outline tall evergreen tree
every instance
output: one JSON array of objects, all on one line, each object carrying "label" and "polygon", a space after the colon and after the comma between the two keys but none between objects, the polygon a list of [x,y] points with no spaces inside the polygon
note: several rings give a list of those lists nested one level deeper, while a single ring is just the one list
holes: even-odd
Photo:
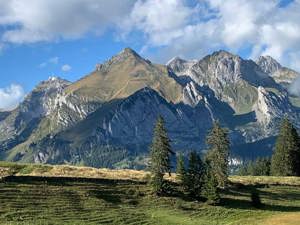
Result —
[{"label": "tall evergreen tree", "polygon": [[186,175],[186,171],[185,167],[183,154],[179,154],[177,158],[177,164],[176,173],[176,177],[177,181],[178,181],[182,184],[184,184],[186,179],[185,177]]},{"label": "tall evergreen tree", "polygon": [[284,118],[282,123],[278,137],[275,145],[275,149],[272,157],[271,166],[271,171],[272,175],[277,176],[295,176],[300,175],[300,142],[299,137],[297,131],[293,126],[291,122],[286,118]]},{"label": "tall evergreen tree", "polygon": [[251,175],[256,176],[269,176],[270,174],[270,168],[271,162],[269,158],[257,158],[255,162],[253,163],[252,168]]},{"label": "tall evergreen tree", "polygon": [[217,204],[220,202],[220,196],[218,188],[218,181],[213,170],[210,166],[211,165],[207,164],[206,167],[204,179],[204,184],[202,190],[202,196],[207,199],[207,203],[212,205]]},{"label": "tall evergreen tree", "polygon": [[206,160],[209,165],[211,168],[212,172],[217,180],[219,188],[220,187],[225,187],[228,180],[228,171],[230,143],[228,136],[228,132],[227,129],[222,128],[218,122],[215,122],[212,129],[208,135],[207,138],[207,144],[209,148],[206,156]]},{"label": "tall evergreen tree", "polygon": [[187,168],[186,180],[185,185],[186,183],[186,187],[192,197],[200,197],[201,193],[201,189],[203,184],[204,166],[200,157],[195,151],[192,151],[189,155],[188,170]]},{"label": "tall evergreen tree", "polygon": [[171,154],[174,154],[172,150],[171,151],[170,141],[167,135],[167,131],[166,131],[164,123],[164,119],[160,116],[157,121],[154,130],[154,134],[152,144],[150,149],[151,163],[150,167],[152,175],[152,180],[151,185],[152,183],[153,192],[159,195],[160,194],[164,193],[164,182],[163,177],[165,173],[169,173],[170,175],[171,171],[170,160]]},{"label": "tall evergreen tree", "polygon": [[258,158],[254,161],[250,161],[245,164],[241,166],[238,172],[239,175],[244,176],[250,175],[253,176],[269,176],[270,174],[271,159],[269,158]]}]

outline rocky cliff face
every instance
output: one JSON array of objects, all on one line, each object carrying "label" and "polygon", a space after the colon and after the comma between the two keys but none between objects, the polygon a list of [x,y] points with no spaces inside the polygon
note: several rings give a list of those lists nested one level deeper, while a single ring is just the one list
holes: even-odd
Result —
[{"label": "rocky cliff face", "polygon": [[278,125],[283,116],[287,116],[299,127],[299,109],[290,103],[290,97],[284,86],[272,79],[283,67],[270,57],[261,57],[256,63],[224,51],[216,52],[199,60],[187,61],[177,57],[168,62],[167,66],[153,64],[130,49],[126,49],[103,64],[98,64],[91,74],[74,83],[57,78],[52,78],[38,85],[14,111],[0,113],[0,153],[1,159],[17,161],[47,163],[67,163],[117,167],[131,167],[143,165],[151,141],[154,123],[159,114],[165,118],[167,127],[174,150],[183,151],[193,149],[205,151],[205,137],[214,120],[218,120],[225,126],[229,128],[234,156],[249,157],[259,155],[270,154],[273,141],[278,129]]},{"label": "rocky cliff face", "polygon": [[300,74],[295,71],[290,69],[282,66],[274,59],[270,56],[260,56],[256,62],[259,67],[266,73],[273,77],[276,82],[284,86],[284,87],[288,87],[299,75]]},{"label": "rocky cliff face", "polygon": [[267,124],[271,123],[274,119],[278,118],[282,118],[285,116],[291,116],[295,111],[290,103],[288,98],[287,95],[283,94],[276,94],[271,91],[268,91],[264,88],[260,86],[259,88],[258,86],[258,98],[256,104],[254,105],[254,109],[256,113],[258,122],[265,124]]},{"label": "rocky cliff face", "polygon": [[176,59],[168,63],[168,66],[179,76],[188,76],[198,84],[201,86],[206,85],[210,87],[215,93],[217,98],[228,103],[237,113],[245,113],[250,111],[252,106],[257,98],[257,92],[255,89],[259,86],[272,87],[276,87],[276,85],[272,78],[262,71],[259,66],[250,60],[244,60],[238,56],[232,54],[225,51],[219,51],[200,60],[188,62]]},{"label": "rocky cliff face", "polygon": [[25,99],[18,107],[7,115],[0,123],[0,137],[1,149],[7,149],[11,148],[27,139],[45,116],[49,115],[55,110],[56,106],[52,104],[48,104],[70,83],[61,79],[52,77],[48,80],[40,83]]}]

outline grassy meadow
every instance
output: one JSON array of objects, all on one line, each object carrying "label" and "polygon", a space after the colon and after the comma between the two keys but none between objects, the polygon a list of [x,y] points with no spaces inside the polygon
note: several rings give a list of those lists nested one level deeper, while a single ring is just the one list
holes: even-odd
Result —
[{"label": "grassy meadow", "polygon": [[[115,224],[140,225],[144,224],[155,225],[169,225],[176,224],[180,225],[223,224],[235,224],[239,225],[256,224],[300,224],[300,178],[262,177],[231,177],[231,184],[229,189],[221,192],[222,200],[220,206],[211,206],[204,203],[195,201],[181,194],[176,183],[173,184],[174,192],[173,196],[157,198],[151,195],[147,185],[148,173],[141,171],[126,170],[120,171],[82,167],[37,165],[6,163],[0,162],[0,211],[0,224]],[[250,193],[253,185],[259,190],[263,206],[260,210],[251,206]],[[173,175],[170,180],[175,180]]]}]

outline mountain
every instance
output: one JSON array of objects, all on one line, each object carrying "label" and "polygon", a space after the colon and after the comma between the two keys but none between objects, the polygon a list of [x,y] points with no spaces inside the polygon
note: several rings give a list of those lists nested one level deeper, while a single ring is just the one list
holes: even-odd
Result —
[{"label": "mountain", "polygon": [[206,85],[210,87],[216,94],[217,98],[228,103],[237,113],[242,114],[250,111],[257,98],[257,92],[256,88],[259,86],[279,88],[272,78],[262,71],[259,66],[250,60],[244,60],[240,57],[224,51],[218,51],[197,61],[194,60],[189,62],[183,61],[177,58],[167,64],[177,76],[184,76],[189,77],[201,86]]},{"label": "mountain", "polygon": [[270,56],[260,56],[256,62],[259,67],[266,73],[273,77],[276,82],[286,87],[288,87],[300,74],[297,72],[293,70],[282,66],[274,59]]},{"label": "mountain", "polygon": [[232,157],[251,158],[260,155],[270,155],[280,120],[287,115],[300,129],[300,110],[290,101],[291,97],[286,88],[286,83],[279,82],[274,74],[287,70],[274,60],[268,57],[260,57],[258,61],[245,60],[238,56],[225,51],[218,51],[199,60],[186,60],[175,57],[165,65],[154,64],[140,56],[131,49],[127,48],[103,64],[97,64],[95,70],[74,83],[58,78],[52,77],[38,85],[15,110],[8,112],[0,112],[0,160],[61,164],[66,163],[88,165],[99,167],[129,167],[142,168],[147,162],[147,155],[156,118],[161,114],[165,119],[168,132],[175,150],[184,152],[193,149],[205,151],[205,137],[214,120],[219,120],[221,124],[229,128],[232,145]]},{"label": "mountain", "polygon": [[179,102],[181,98],[182,87],[173,79],[170,77],[166,66],[153,64],[149,60],[145,60],[132,50],[127,48],[103,64],[98,64],[94,72],[75,83],[70,85],[66,90],[66,93],[73,93],[77,95],[85,97],[87,99],[102,102],[128,97],[136,91],[144,87],[150,87],[157,91],[169,101],[175,102]]},{"label": "mountain", "polygon": [[3,119],[0,124],[0,140],[2,143],[2,149],[7,149],[11,148],[18,144],[23,142],[26,138],[30,136],[33,131],[41,122],[42,118],[52,114],[55,108],[55,105],[52,100],[70,83],[64,80],[51,77],[49,80],[40,83],[25,99],[16,109],[6,115]]}]

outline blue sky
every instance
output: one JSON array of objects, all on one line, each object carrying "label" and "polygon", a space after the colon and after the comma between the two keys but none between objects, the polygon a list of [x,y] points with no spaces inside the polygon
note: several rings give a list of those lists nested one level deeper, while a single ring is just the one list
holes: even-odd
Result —
[{"label": "blue sky", "polygon": [[255,58],[261,55],[271,55],[284,65],[300,70],[300,0],[250,0],[127,0],[66,0],[62,1],[44,0],[0,0],[0,109],[10,109],[16,106],[30,90],[41,81],[46,79],[50,76],[59,76],[71,81],[75,81],[93,70],[96,63],[103,62],[126,47],[131,47],[143,56],[159,63],[165,63],[174,56],[180,56],[187,59],[199,59],[215,50],[224,49],[239,54],[245,58]]}]

